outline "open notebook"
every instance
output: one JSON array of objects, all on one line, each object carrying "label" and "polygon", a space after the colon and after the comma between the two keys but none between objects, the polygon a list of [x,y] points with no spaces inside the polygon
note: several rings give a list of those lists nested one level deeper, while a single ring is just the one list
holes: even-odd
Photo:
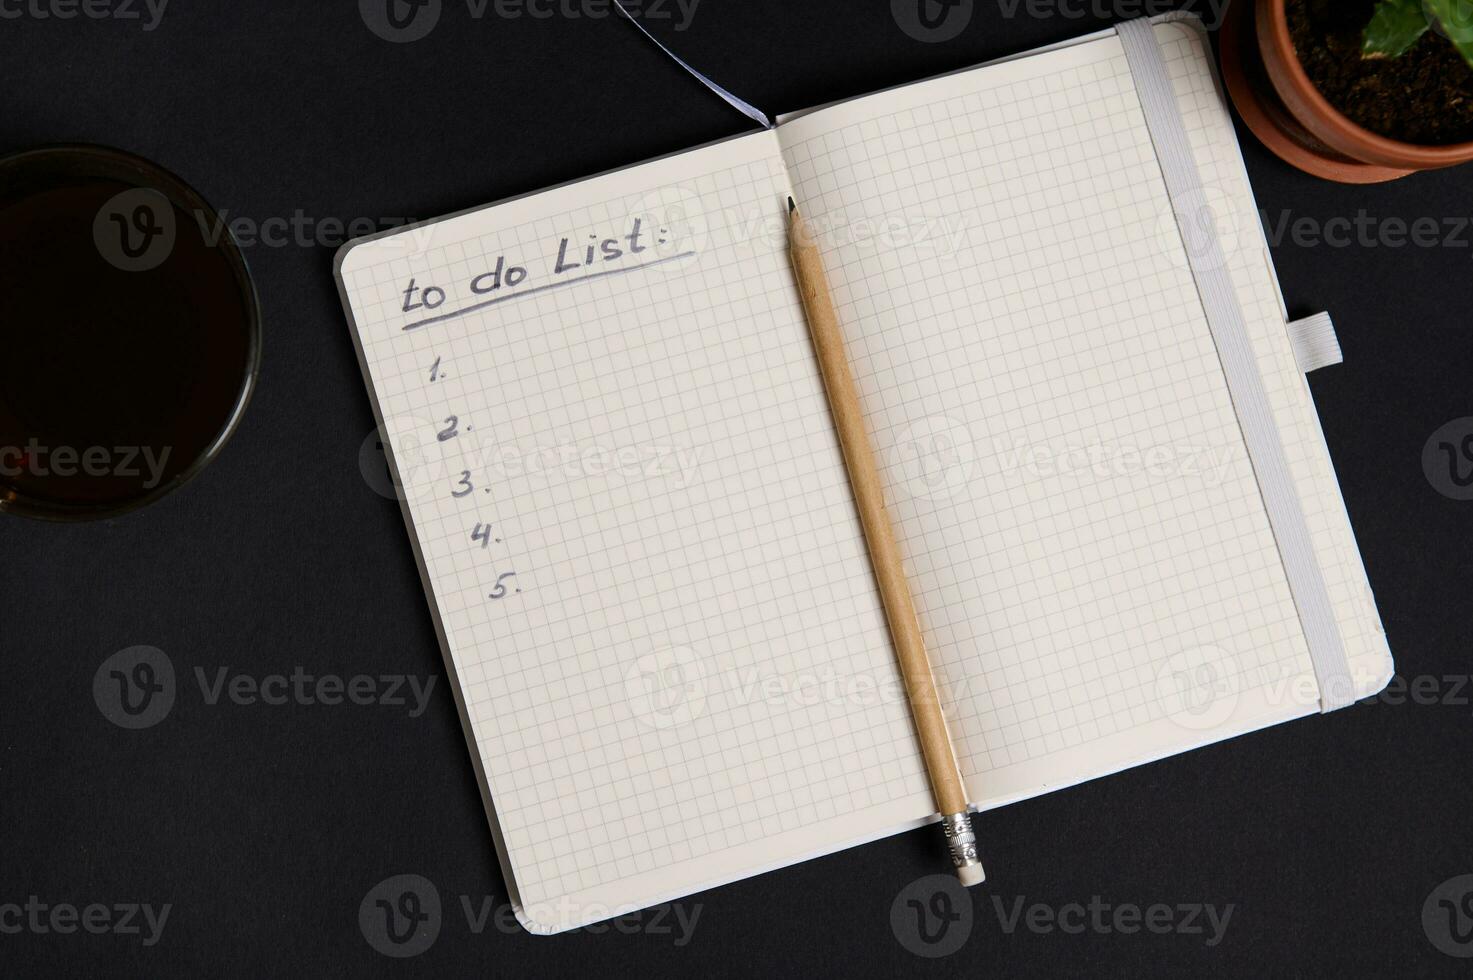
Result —
[{"label": "open notebook", "polygon": [[[797,115],[776,128],[348,245],[339,255],[339,280],[481,780],[511,896],[527,929],[552,933],[916,826],[936,816],[787,255],[783,201],[793,193],[820,240],[973,808],[997,806],[1321,709],[1322,697],[1306,635],[1120,36],[1110,33]],[[1234,135],[1197,22],[1168,18],[1153,27],[1251,339],[1251,347],[1355,689],[1363,697],[1388,680],[1392,664],[1303,374],[1298,367]]]}]

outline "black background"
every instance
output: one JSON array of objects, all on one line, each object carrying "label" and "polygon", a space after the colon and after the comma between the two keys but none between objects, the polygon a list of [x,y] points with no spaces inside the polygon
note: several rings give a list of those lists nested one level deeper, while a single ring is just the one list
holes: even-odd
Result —
[{"label": "black background", "polygon": [[[268,672],[442,674],[443,668],[398,508],[368,488],[357,463],[372,417],[331,278],[332,243],[314,247],[247,247],[264,308],[264,364],[253,404],[225,454],[185,489],[127,518],[71,527],[1,519],[0,901],[173,903],[160,943],[112,935],[0,935],[0,973],[558,975],[652,972],[884,973],[933,967],[968,976],[1211,972],[1225,974],[1466,973],[1468,963],[1437,952],[1421,928],[1422,902],[1441,881],[1473,871],[1472,709],[1463,704],[1370,704],[1277,728],[984,815],[977,821],[991,878],[974,896],[976,923],[964,949],[933,964],[897,943],[888,913],[899,889],[941,867],[934,827],[696,895],[701,917],[686,946],[660,935],[575,934],[552,938],[466,929],[458,897],[506,899],[467,751],[443,678],[424,717],[385,707],[204,705],[193,683],[194,666]],[[161,162],[234,217],[426,218],[721,138],[746,128],[624,23],[610,19],[474,19],[454,0],[428,39],[394,46],[368,32],[352,1],[261,4],[173,0],[155,32],[126,21],[0,19],[0,154],[58,140],[112,144]],[[1463,244],[1439,248],[1275,247],[1290,310],[1334,312],[1347,360],[1312,380],[1330,446],[1401,675],[1467,675],[1473,504],[1440,496],[1421,472],[1421,449],[1438,426],[1471,414],[1473,250]],[[795,109],[936,73],[1103,27],[1105,18],[1007,16],[986,0],[958,39],[927,45],[901,32],[884,0],[703,0],[688,31],[650,25],[695,64],[769,112]],[[1258,201],[1271,217],[1450,217],[1473,214],[1468,168],[1363,189],[1320,182],[1286,167],[1240,129]],[[1193,935],[1003,933],[990,899],[1086,903],[1094,895],[1109,903],[1208,902],[1236,907],[1220,946]],[[421,873],[436,884],[447,910],[439,941],[418,959],[390,960],[371,949],[357,927],[358,905],[373,884],[394,873]],[[117,729],[93,705],[91,679],[104,657],[138,643],[166,650],[180,674],[181,695],[170,717],[144,732]]]}]

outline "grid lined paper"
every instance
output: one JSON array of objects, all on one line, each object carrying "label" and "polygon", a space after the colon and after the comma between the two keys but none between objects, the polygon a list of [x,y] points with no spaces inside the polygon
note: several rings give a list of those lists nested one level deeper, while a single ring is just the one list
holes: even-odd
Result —
[{"label": "grid lined paper", "polygon": [[[344,273],[369,371],[396,459],[414,461],[408,504],[524,908],[546,928],[601,916],[642,896],[685,889],[725,868],[740,872],[786,852],[794,856],[832,845],[831,820],[852,838],[879,833],[926,812],[927,787],[840,454],[789,269],[782,220],[788,187],[774,135],[762,134],[432,226],[422,245],[403,235],[351,252]],[[482,301],[464,287],[502,259],[529,271],[518,292],[558,281],[550,266],[563,238],[582,244],[626,232],[638,216],[647,234],[666,232],[665,263],[553,288],[405,331],[403,325]],[[436,308],[403,312],[410,280],[448,293]],[[629,256],[594,268],[615,271]]]},{"label": "grid lined paper", "polygon": [[[1005,83],[973,71],[801,116],[780,129],[786,161],[806,211],[817,225],[854,366],[933,660],[950,698],[948,714],[974,801],[1005,797],[1106,766],[1097,743],[1150,730],[1153,747],[1201,740],[1201,728],[1175,723],[1182,692],[1207,677],[1205,700],[1193,707],[1210,722],[1214,695],[1301,672],[1308,659],[1302,631],[1122,49],[1114,36],[1015,64]],[[865,237],[856,227],[889,229]]]}]

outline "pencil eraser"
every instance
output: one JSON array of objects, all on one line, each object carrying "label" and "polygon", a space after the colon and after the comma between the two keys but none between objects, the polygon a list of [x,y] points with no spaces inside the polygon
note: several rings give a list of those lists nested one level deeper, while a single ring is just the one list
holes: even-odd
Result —
[{"label": "pencil eraser", "polygon": [[956,868],[958,877],[963,887],[972,887],[985,882],[985,872],[981,864],[969,864]]}]

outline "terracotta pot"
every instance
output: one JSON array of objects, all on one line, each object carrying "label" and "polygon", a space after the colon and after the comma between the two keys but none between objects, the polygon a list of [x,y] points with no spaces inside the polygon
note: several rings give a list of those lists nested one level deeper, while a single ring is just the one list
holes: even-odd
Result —
[{"label": "terracotta pot", "polygon": [[1245,125],[1279,157],[1307,173],[1343,183],[1372,183],[1395,179],[1419,170],[1438,168],[1473,161],[1473,142],[1437,146],[1403,142],[1376,134],[1354,123],[1332,106],[1311,83],[1294,50],[1283,0],[1238,0],[1232,2],[1219,39],[1224,81]]}]

